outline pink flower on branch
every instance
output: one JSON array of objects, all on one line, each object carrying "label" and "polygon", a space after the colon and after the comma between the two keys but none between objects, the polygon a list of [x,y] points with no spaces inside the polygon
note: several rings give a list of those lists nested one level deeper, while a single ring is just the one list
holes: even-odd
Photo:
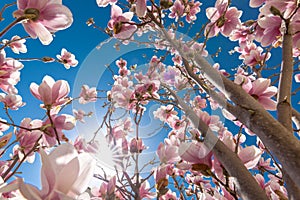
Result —
[{"label": "pink flower on branch", "polygon": [[9,46],[14,53],[19,54],[20,52],[22,53],[26,53],[27,51],[26,45],[24,44],[26,41],[25,39],[21,39],[20,37],[16,35],[11,38],[11,40],[7,40],[7,39],[2,40],[3,43]]},{"label": "pink flower on branch", "polygon": [[75,58],[75,55],[69,52],[64,48],[61,51],[61,55],[57,55],[56,57],[57,57],[59,62],[63,64],[66,69],[70,69],[68,68],[73,67],[77,66],[78,62]]},{"label": "pink flower on branch", "polygon": [[239,76],[235,79],[235,83],[240,84],[242,85],[243,89],[258,101],[259,101],[264,108],[268,110],[276,110],[276,103],[275,101],[271,99],[277,92],[277,88],[274,86],[270,86],[271,81],[269,80],[271,79],[259,78],[252,82],[245,76]]},{"label": "pink flower on branch", "polygon": [[109,22],[108,23],[108,28],[113,31],[113,36],[118,39],[124,40],[129,39],[133,36],[134,33],[137,29],[136,25],[133,25],[134,22],[132,21],[131,20],[133,16],[133,13],[131,12],[127,12],[123,13],[122,9],[118,6],[114,4],[111,8],[111,18]]},{"label": "pink flower on branch", "polygon": [[41,84],[39,86],[35,83],[31,83],[30,88],[31,93],[38,99],[42,101],[44,103],[42,107],[49,109],[55,106],[59,106],[64,104],[68,102],[70,99],[66,96],[68,95],[70,90],[68,82],[64,80],[60,80],[55,82],[53,78],[49,76],[45,76],[43,79]]},{"label": "pink flower on branch", "polygon": [[28,199],[45,200],[55,199],[59,200],[66,199],[75,199],[84,192],[88,188],[88,184],[92,177],[95,165],[95,161],[88,153],[84,153],[78,154],[76,150],[73,145],[66,143],[59,146],[52,151],[48,156],[42,148],[40,151],[42,162],[41,175],[42,189],[40,190],[33,186],[25,183],[21,180],[19,184],[19,188],[23,196]]},{"label": "pink flower on branch", "polygon": [[95,87],[90,88],[89,86],[85,85],[83,85],[81,91],[79,101],[79,103],[84,104],[91,102],[96,102],[97,98],[97,91]]},{"label": "pink flower on branch", "polygon": [[[76,121],[74,117],[70,115],[64,114],[58,116],[56,115],[52,115],[50,121],[49,117],[44,123],[43,121],[43,126],[45,127],[43,136],[42,141],[47,147],[51,147],[55,145],[57,141],[57,140],[62,141],[68,141],[68,139],[63,132],[63,130],[72,130],[75,126]],[[53,127],[51,124],[51,120],[52,120],[53,124]]]},{"label": "pink flower on branch", "polygon": [[229,36],[236,27],[241,24],[240,18],[242,14],[242,11],[238,11],[236,7],[228,7],[228,1],[226,0],[217,0],[214,7],[207,8],[206,13],[207,17],[211,22],[206,26],[206,30],[205,31],[208,35],[208,37],[212,37],[217,35],[220,31],[224,36]]},{"label": "pink flower on branch", "polygon": [[16,94],[17,92],[17,88],[16,90],[15,85],[19,82],[20,78],[20,71],[23,67],[23,64],[20,62],[11,58],[6,58],[6,55],[4,51],[1,51],[0,54],[0,89],[5,92],[7,93],[11,93]]},{"label": "pink flower on branch", "polygon": [[39,38],[43,45],[47,45],[51,43],[53,39],[52,34],[57,31],[66,29],[72,24],[73,20],[72,14],[70,10],[66,6],[62,5],[62,0],[18,0],[17,2],[18,10],[14,12],[14,17],[18,18],[24,16],[28,19],[21,22],[25,30],[32,38]]},{"label": "pink flower on branch", "polygon": [[8,108],[12,109],[13,110],[18,110],[18,108],[24,106],[25,104],[26,103],[22,102],[22,97],[19,95],[11,94],[7,94],[7,95],[3,93],[0,93],[0,102],[4,103],[5,107]]}]

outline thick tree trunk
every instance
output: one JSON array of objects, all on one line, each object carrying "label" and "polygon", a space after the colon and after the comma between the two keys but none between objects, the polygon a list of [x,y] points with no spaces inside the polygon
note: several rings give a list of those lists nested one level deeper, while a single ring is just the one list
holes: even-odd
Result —
[{"label": "thick tree trunk", "polygon": [[233,178],[239,195],[242,199],[247,200],[253,199],[254,200],[260,199],[261,200],[268,199],[265,193],[259,185],[257,181],[247,169],[244,164],[236,154],[232,151],[221,141],[217,137],[205,122],[204,122],[197,116],[195,112],[186,105],[183,100],[170,90],[170,91],[177,101],[179,106],[180,105],[187,116],[192,122],[195,127],[198,127],[199,131],[205,136],[204,143],[208,149],[211,149],[214,154],[219,161],[229,174]]},{"label": "thick tree trunk", "polygon": [[[272,117],[256,100],[244,91],[241,87],[225,77],[210,65],[202,56],[197,54],[193,59],[201,69],[205,77],[220,91],[230,100],[235,103],[235,107],[228,110],[252,131],[256,134],[278,159],[282,165],[286,170],[290,177],[293,177],[294,181],[297,186],[300,186],[300,143],[293,135],[289,134],[289,130]],[[183,58],[188,58],[182,50],[182,44],[170,38],[167,32],[163,28],[162,30],[163,36],[180,54]]]}]

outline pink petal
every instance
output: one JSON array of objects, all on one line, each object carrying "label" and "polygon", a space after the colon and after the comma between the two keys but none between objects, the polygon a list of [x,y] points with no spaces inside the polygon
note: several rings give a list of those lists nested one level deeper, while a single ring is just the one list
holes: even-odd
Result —
[{"label": "pink petal", "polygon": [[212,7],[206,9],[206,14],[207,18],[214,22],[215,21],[219,18],[220,15],[219,14],[216,8]]},{"label": "pink petal", "polygon": [[144,17],[146,13],[147,8],[146,5],[146,0],[137,0],[136,3],[136,13],[138,17]]},{"label": "pink petal", "polygon": [[118,6],[114,4],[111,6],[111,19],[113,19],[117,18],[117,17],[122,15],[122,13],[123,13],[121,8]]},{"label": "pink petal", "polygon": [[294,76],[296,83],[300,83],[300,74],[297,74]]},{"label": "pink petal", "polygon": [[49,2],[46,0],[28,0],[28,4],[27,8],[36,8],[40,10],[43,8],[44,8],[44,6]]},{"label": "pink petal", "polygon": [[270,79],[259,78],[252,83],[253,86],[250,92],[251,94],[255,94],[255,95],[259,96],[269,87],[270,83]]},{"label": "pink petal", "polygon": [[253,145],[252,146],[248,146],[243,149],[241,149],[238,153],[239,156],[244,163],[247,168],[247,169],[251,169],[255,167],[259,161],[262,153],[261,150]]},{"label": "pink petal", "polygon": [[38,22],[29,22],[24,24],[24,27],[28,33],[29,33],[31,37],[36,38],[37,36],[43,45],[47,45],[51,43],[53,39],[52,35],[49,31],[42,23]]},{"label": "pink petal", "polygon": [[54,189],[55,184],[56,180],[56,175],[53,167],[52,162],[50,158],[45,152],[42,148],[40,151],[40,152],[42,163],[41,174],[42,190],[42,194],[45,195],[49,195]]},{"label": "pink petal", "polygon": [[41,15],[42,19],[42,24],[46,27],[53,31],[62,30],[67,28],[72,24],[73,20],[72,14],[70,10],[66,7],[62,5],[56,4],[51,4],[47,6],[46,7],[42,12]]},{"label": "pink petal", "polygon": [[277,87],[273,86],[269,87],[265,90],[261,96],[266,97],[272,97],[276,94],[278,90]]},{"label": "pink petal", "polygon": [[[76,197],[78,195],[82,194],[87,188],[91,178],[93,177],[94,169],[94,167],[96,163],[94,159],[87,153],[80,153],[77,158],[75,158],[64,167],[60,173],[62,178],[58,180],[58,188],[64,189],[66,191],[67,187],[68,189],[68,196]],[[63,190],[58,189],[61,191]],[[72,178],[74,177],[75,179]]]},{"label": "pink petal", "polygon": [[264,0],[250,0],[249,4],[251,8],[252,7],[253,8],[258,7],[264,3],[266,1]]},{"label": "pink petal", "polygon": [[41,100],[41,97],[38,91],[39,86],[35,83],[31,83],[30,86],[30,90],[31,92],[36,98]]},{"label": "pink petal", "polygon": [[23,196],[27,199],[29,199],[42,200],[42,199],[39,193],[38,189],[30,185],[25,184],[22,179],[19,183],[19,189]]},{"label": "pink petal", "polygon": [[17,7],[22,10],[24,10],[27,6],[28,0],[18,0],[17,3]]},{"label": "pink petal", "polygon": [[270,110],[272,111],[276,110],[277,104],[275,101],[267,97],[259,97],[258,102],[259,100],[260,105],[261,103],[262,105],[266,110]]},{"label": "pink petal", "polygon": [[41,99],[44,103],[46,105],[51,105],[52,103],[52,90],[47,83],[43,81],[40,85],[38,89],[38,91],[41,97]]},{"label": "pink petal", "polygon": [[49,158],[51,160],[55,160],[55,164],[53,165],[54,171],[58,174],[60,170],[61,171],[63,167],[78,155],[77,151],[76,150],[73,145],[69,144],[70,143],[66,143],[62,145],[61,145],[56,148],[50,153]]}]

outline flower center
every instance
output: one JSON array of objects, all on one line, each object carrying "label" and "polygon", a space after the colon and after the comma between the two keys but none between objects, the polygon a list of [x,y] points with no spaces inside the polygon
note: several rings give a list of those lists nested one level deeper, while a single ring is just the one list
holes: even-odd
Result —
[{"label": "flower center", "polygon": [[25,8],[24,14],[28,16],[28,18],[34,21],[37,21],[39,17],[40,13],[40,11],[38,9],[34,8],[27,8],[26,10]]}]

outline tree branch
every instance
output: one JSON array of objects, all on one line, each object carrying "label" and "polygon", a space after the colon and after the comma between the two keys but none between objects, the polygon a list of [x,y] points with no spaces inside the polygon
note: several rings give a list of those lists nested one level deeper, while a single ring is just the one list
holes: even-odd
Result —
[{"label": "tree branch", "polygon": [[[204,76],[220,91],[229,99],[237,105],[228,109],[228,110],[252,131],[253,131],[274,154],[285,168],[289,174],[294,180],[297,185],[300,186],[300,142],[293,136],[289,132],[285,127],[276,120],[250,95],[239,86],[219,73],[219,71],[213,68],[202,56],[197,54],[194,59],[198,66],[200,66]],[[162,37],[165,37],[168,42],[176,49],[183,58],[187,58],[182,49],[182,44],[170,38],[167,32],[161,27]]]},{"label": "tree branch", "polygon": [[213,132],[206,123],[199,118],[194,111],[187,106],[181,98],[176,95],[173,91],[169,89],[169,90],[172,95],[177,101],[179,105],[180,105],[187,116],[203,135],[205,135],[204,142],[207,148],[212,150],[212,151],[216,157],[224,167],[231,177],[233,177],[237,188],[238,193],[242,199],[258,199],[262,200],[264,199],[268,199],[265,193],[251,174],[244,165],[238,156],[226,146],[223,142],[219,140]]}]

